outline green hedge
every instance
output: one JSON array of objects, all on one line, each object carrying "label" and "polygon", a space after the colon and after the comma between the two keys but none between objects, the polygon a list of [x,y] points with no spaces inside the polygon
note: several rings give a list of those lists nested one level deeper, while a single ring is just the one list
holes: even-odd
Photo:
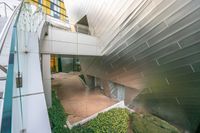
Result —
[{"label": "green hedge", "polygon": [[85,78],[83,74],[79,75],[79,76],[84,82],[86,84]]},{"label": "green hedge", "polygon": [[73,133],[127,133],[128,123],[129,117],[129,113],[126,109],[116,108],[108,111],[107,112],[98,114],[98,116],[94,119],[85,124],[86,125],[76,127],[72,129]]},{"label": "green hedge", "polygon": [[103,113],[98,114],[98,116],[94,119],[86,123],[87,124],[77,126],[70,130],[66,127],[63,126],[66,125],[66,115],[64,110],[59,100],[56,95],[56,91],[52,91],[52,107],[48,110],[49,114],[50,122],[52,130],[53,133],[126,133],[128,128],[129,115],[132,122],[131,126],[134,133],[180,133],[177,128],[174,127],[168,123],[156,117],[149,114],[143,114],[131,113],[131,116],[129,113],[127,109],[115,108]]},{"label": "green hedge", "polygon": [[125,109],[118,108],[112,109],[104,113],[100,113],[96,118],[83,125],[80,125],[75,127],[71,130],[69,130],[69,128],[63,126],[66,125],[66,115],[64,110],[59,100],[56,95],[56,91],[52,91],[52,107],[48,110],[50,122],[52,130],[53,133],[125,133],[127,132],[129,116],[129,112]]},{"label": "green hedge", "polygon": [[168,123],[167,122],[160,119],[159,118],[149,114],[142,114],[132,113],[131,115],[132,125],[132,129],[134,133],[180,133],[180,131],[178,131],[178,129]]},{"label": "green hedge", "polygon": [[66,126],[66,115],[64,109],[61,104],[59,100],[56,95],[56,93],[53,89],[52,94],[52,107],[48,109],[48,112],[51,126],[52,130],[53,133],[68,133],[69,131],[69,129],[64,127],[65,124]]}]

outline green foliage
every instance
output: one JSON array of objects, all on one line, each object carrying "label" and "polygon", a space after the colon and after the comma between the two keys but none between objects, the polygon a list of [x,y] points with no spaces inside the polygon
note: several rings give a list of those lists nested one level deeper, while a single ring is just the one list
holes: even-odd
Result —
[{"label": "green foliage", "polygon": [[72,133],[96,133],[94,131],[86,126],[84,126],[78,125],[78,126],[71,128],[73,129],[69,132]]},{"label": "green foliage", "polygon": [[[83,125],[80,125],[75,127],[71,130],[69,130],[69,128],[63,126],[66,125],[66,115],[64,110],[59,100],[56,95],[56,91],[52,91],[52,106],[49,110],[48,109],[51,126],[53,133],[126,133],[128,128],[129,113],[127,109],[115,108],[103,113],[98,114],[98,116],[94,119]],[[132,129],[134,133],[180,133],[177,128],[174,127],[168,123],[156,117],[149,114],[141,114],[133,113],[130,115],[132,122]]]},{"label": "green foliage", "polygon": [[69,130],[63,126],[66,125],[66,115],[64,110],[59,100],[56,95],[56,92],[54,91],[52,91],[52,107],[48,109],[49,117],[51,126],[53,133],[67,133]]},{"label": "green foliage", "polygon": [[160,119],[156,117],[149,114],[141,114],[133,113],[131,114],[132,124],[132,129],[134,133],[180,133],[180,131],[178,131],[178,129],[168,123],[167,122]]},{"label": "green foliage", "polygon": [[79,75],[79,76],[84,82],[86,84],[85,78],[83,74]]},{"label": "green foliage", "polygon": [[96,118],[90,121],[86,124],[82,126],[75,127],[72,131],[74,131],[73,133],[77,132],[78,133],[125,133],[127,132],[129,116],[129,112],[126,109],[116,108],[104,113],[100,113]]}]

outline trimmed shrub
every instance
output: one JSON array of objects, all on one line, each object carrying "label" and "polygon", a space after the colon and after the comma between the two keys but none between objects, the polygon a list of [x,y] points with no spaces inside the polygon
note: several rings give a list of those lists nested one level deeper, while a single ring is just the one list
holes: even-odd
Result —
[{"label": "trimmed shrub", "polygon": [[58,98],[57,98],[55,90],[53,90],[52,93],[52,107],[48,109],[48,111],[51,127],[53,133],[68,133],[69,131],[69,129],[64,127],[65,124],[66,126],[66,115],[64,109],[61,104]]},{"label": "trimmed shrub", "polygon": [[50,122],[52,130],[53,133],[126,133],[128,128],[129,115],[132,122],[132,129],[134,133],[180,133],[177,128],[176,128],[165,121],[162,120],[157,117],[154,116],[149,114],[143,114],[131,113],[131,116],[129,113],[127,109],[115,108],[103,113],[98,114],[98,116],[94,119],[90,121],[83,125],[80,125],[75,127],[71,130],[68,129],[70,128],[65,127],[66,123],[66,115],[64,109],[56,95],[56,91],[52,91],[52,107],[48,110],[49,114]]},{"label": "trimmed shrub", "polygon": [[69,132],[72,133],[95,133],[91,128],[90,130],[87,126],[83,127],[85,126],[77,125],[79,126],[73,127],[73,129]]},{"label": "trimmed shrub", "polygon": [[159,118],[149,114],[142,114],[132,113],[131,115],[132,125],[132,129],[134,133],[180,133],[180,131],[178,129],[171,125],[167,122],[163,120],[159,119]]},{"label": "trimmed shrub", "polygon": [[58,98],[57,98],[55,90],[53,90],[52,93],[52,107],[49,109],[48,110],[51,127],[53,133],[125,133],[127,132],[129,116],[129,113],[127,109],[123,109],[119,108],[112,109],[106,112],[98,114],[98,116],[94,119],[90,121],[83,125],[81,125],[74,127],[71,131],[67,126],[65,129],[64,125],[66,125],[66,115],[64,109],[61,104]]},{"label": "trimmed shrub", "polygon": [[90,121],[84,125],[82,126],[74,127],[72,130],[73,133],[77,132],[77,133],[81,132],[79,133],[127,133],[128,126],[129,114],[128,110],[127,109],[115,108],[103,113],[101,113],[94,119]]}]

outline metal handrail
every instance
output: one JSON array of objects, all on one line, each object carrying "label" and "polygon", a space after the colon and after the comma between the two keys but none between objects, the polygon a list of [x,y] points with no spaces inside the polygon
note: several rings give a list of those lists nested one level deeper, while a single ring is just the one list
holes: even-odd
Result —
[{"label": "metal handrail", "polygon": [[1,33],[0,34],[0,46],[1,44],[0,49],[0,55],[1,55],[5,42],[7,36],[12,23],[14,18],[16,15],[16,13],[20,7],[21,4],[18,4],[20,5],[16,8],[15,9],[12,15],[8,21],[6,23]]},{"label": "metal handrail", "polygon": [[0,77],[0,81],[1,81],[4,80],[2,81],[6,80],[6,77]]},{"label": "metal handrail", "polygon": [[7,70],[4,66],[0,65],[0,69],[5,73],[7,73]]},{"label": "metal handrail", "polygon": [[2,4],[6,5],[9,9],[13,11],[14,9],[9,6],[6,2],[0,2],[0,6]]}]

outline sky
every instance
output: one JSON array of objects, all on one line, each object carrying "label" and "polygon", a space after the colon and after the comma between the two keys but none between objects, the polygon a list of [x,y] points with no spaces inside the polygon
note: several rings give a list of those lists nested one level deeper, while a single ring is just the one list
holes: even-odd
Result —
[{"label": "sky", "polygon": [[[20,0],[0,0],[0,3],[3,2],[7,3],[9,6],[13,8],[13,7],[18,5],[20,2]],[[4,5],[0,4],[0,14],[1,16],[5,16]],[[7,11],[8,16],[10,16],[12,12],[11,12],[9,8]]]}]

